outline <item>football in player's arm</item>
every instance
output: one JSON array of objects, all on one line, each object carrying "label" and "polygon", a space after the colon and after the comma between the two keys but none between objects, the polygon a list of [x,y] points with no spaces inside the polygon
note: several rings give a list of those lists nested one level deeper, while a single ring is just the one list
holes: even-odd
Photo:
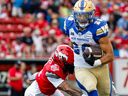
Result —
[{"label": "football in player's arm", "polygon": [[[73,74],[74,72],[74,54],[72,48],[67,45],[59,45],[56,50],[52,55],[41,71],[35,74],[34,73],[33,79],[35,79],[32,84],[28,87],[25,93],[25,96],[41,96],[39,95],[44,96],[46,95],[51,96],[64,96],[62,92],[60,90],[66,91],[64,92],[66,92],[72,96],[81,96],[82,94],[82,92],[74,88],[73,88],[67,83],[66,78],[68,74]],[[61,89],[59,90],[57,89]]]},{"label": "football in player's arm", "polygon": [[[108,31],[108,26],[106,22],[100,19],[96,18],[95,18],[94,14],[95,10],[95,7],[92,1],[90,0],[78,0],[74,6],[72,15],[65,19],[64,26],[65,33],[68,37],[69,36],[71,43],[72,41],[74,51],[74,55],[75,75],[77,80],[77,84],[78,84],[80,88],[83,92],[85,94],[88,96],[110,96],[111,94],[111,82],[109,74],[109,69],[107,65],[108,63],[112,62],[114,57],[113,53],[113,49],[110,41],[107,35],[108,35],[109,29]],[[94,45],[99,45],[102,50],[103,50],[104,54],[101,58],[95,59],[93,56],[93,54],[86,58],[83,57],[84,51],[89,47]]]}]

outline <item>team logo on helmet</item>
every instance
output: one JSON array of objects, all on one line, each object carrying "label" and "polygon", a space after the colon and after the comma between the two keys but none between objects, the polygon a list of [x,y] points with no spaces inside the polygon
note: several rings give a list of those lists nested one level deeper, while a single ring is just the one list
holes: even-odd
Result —
[{"label": "team logo on helmet", "polygon": [[60,59],[65,59],[67,62],[68,58],[65,54],[64,54],[60,52],[59,51],[58,55]]}]

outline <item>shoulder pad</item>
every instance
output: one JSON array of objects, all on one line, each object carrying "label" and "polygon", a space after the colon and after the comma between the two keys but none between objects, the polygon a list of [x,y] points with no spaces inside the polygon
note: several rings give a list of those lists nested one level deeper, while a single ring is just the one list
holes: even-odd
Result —
[{"label": "shoulder pad", "polygon": [[109,30],[107,22],[106,22],[102,20],[101,22],[100,20],[100,24],[97,26],[97,30],[96,34],[97,36],[100,35],[108,33]]},{"label": "shoulder pad", "polygon": [[68,28],[74,23],[74,19],[72,14],[71,17],[70,15],[67,19],[66,17],[65,23],[67,28]]},{"label": "shoulder pad", "polygon": [[99,27],[103,26],[107,24],[107,22],[101,19],[95,18],[94,20],[94,24],[98,26]]}]

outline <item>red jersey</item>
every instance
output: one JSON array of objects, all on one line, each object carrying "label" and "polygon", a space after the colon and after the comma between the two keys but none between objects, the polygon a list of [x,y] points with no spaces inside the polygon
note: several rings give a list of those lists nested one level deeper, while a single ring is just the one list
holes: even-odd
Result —
[{"label": "red jersey", "polygon": [[[18,79],[20,80],[10,81],[8,82],[10,86],[16,90],[17,91],[22,91],[23,87],[23,83],[22,79]],[[22,72],[20,70],[16,70],[15,66],[14,68],[13,66],[9,71],[9,75],[10,77],[14,77],[20,75],[22,75]]]},{"label": "red jersey", "polygon": [[65,80],[65,79],[67,75],[68,74],[63,73],[63,72],[62,68],[58,65],[52,60],[49,60],[41,71],[37,74],[36,79],[37,82],[40,90],[43,94],[47,95],[51,95],[55,92],[56,88],[55,87],[48,79],[46,75],[46,72],[50,72],[57,75],[59,77],[64,80]]}]

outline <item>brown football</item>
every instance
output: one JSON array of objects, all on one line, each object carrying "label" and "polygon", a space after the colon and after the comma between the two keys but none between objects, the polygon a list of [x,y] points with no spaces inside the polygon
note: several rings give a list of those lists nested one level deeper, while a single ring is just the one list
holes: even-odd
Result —
[{"label": "brown football", "polygon": [[84,51],[83,56],[87,58],[90,58],[91,56],[91,55],[96,59],[98,59],[102,57],[103,56],[103,52],[101,48],[99,48],[101,47],[97,45],[93,45],[89,47],[87,47]]}]

